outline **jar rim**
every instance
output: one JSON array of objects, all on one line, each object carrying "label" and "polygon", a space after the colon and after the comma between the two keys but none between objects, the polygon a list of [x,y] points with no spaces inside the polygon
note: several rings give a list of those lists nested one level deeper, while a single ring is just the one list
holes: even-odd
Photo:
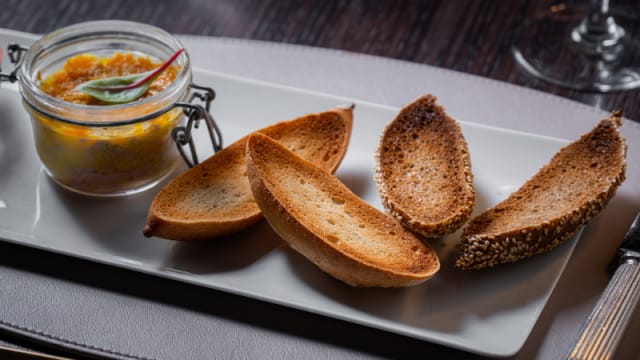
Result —
[{"label": "jar rim", "polygon": [[[151,96],[128,103],[105,105],[91,105],[71,103],[45,93],[34,80],[34,64],[46,56],[59,52],[66,47],[80,44],[84,41],[99,41],[111,38],[165,50],[169,54],[184,48],[179,40],[166,31],[151,25],[136,22],[119,20],[99,20],[79,23],[61,28],[43,36],[31,45],[24,56],[24,60],[19,70],[20,91],[24,100],[30,107],[46,116],[59,121],[86,126],[109,126],[124,125],[145,121],[171,109],[180,101],[185,100],[191,81],[191,71],[189,55],[185,50],[176,59],[181,65],[174,81],[161,91]],[[154,104],[160,104],[152,110],[130,117],[126,117],[113,120],[114,115],[129,109],[153,107]],[[108,49],[129,51],[134,50],[112,42],[100,50]],[[73,112],[85,114],[91,121],[73,118]],[[59,112],[68,116],[58,115]]]}]

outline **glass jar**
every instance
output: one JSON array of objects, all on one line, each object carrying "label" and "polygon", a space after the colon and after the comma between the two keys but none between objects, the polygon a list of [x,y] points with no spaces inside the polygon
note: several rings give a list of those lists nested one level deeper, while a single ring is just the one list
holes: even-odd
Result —
[{"label": "glass jar", "polygon": [[[183,52],[172,64],[176,70],[176,78],[157,94],[128,103],[112,105],[87,105],[71,103],[49,95],[40,89],[39,82],[60,69],[68,58],[81,54],[91,54],[100,58],[110,57],[118,51],[146,57],[162,63],[183,46],[167,32],[149,25],[124,21],[92,21],[63,28],[42,37],[27,49],[17,69],[17,78],[25,109],[30,114],[36,149],[47,174],[63,187],[82,194],[102,196],[113,196],[137,193],[155,185],[172,172],[181,154],[188,160],[180,146],[188,143],[195,158],[194,147],[188,132],[195,117],[206,117],[212,134],[208,109],[212,96],[207,100],[207,110],[186,103],[193,100],[191,67],[187,53]],[[188,117],[190,122],[186,138],[184,124]],[[215,151],[222,146],[217,142],[212,135]],[[220,140],[219,129],[215,125],[213,131]]]}]

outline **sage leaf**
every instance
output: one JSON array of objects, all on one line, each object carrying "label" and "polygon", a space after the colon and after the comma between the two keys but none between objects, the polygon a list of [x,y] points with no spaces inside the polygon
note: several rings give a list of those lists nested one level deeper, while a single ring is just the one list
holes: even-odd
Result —
[{"label": "sage leaf", "polygon": [[150,81],[145,82],[134,87],[122,90],[117,89],[116,86],[130,85],[144,78],[156,70],[151,71],[143,73],[124,76],[99,79],[85,82],[76,87],[77,91],[85,93],[95,98],[104,102],[113,104],[126,103],[134,101],[142,96],[146,93],[154,79],[150,79]]},{"label": "sage leaf", "polygon": [[154,80],[185,50],[179,48],[167,61],[157,68],[143,73],[112,77],[87,81],[77,86],[76,90],[87,94],[106,103],[115,104],[133,102],[145,94]]}]

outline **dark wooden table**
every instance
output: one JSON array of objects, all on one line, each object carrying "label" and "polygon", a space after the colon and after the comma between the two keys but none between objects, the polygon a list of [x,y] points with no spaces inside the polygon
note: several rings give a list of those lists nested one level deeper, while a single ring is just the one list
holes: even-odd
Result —
[{"label": "dark wooden table", "polygon": [[[3,0],[0,15],[0,27],[34,33],[46,33],[67,25],[83,21],[102,19],[121,19],[148,23],[162,28],[172,33],[243,38],[298,44],[351,51],[427,64],[473,74],[532,88],[575,100],[604,110],[623,109],[627,118],[640,122],[640,90],[602,94],[567,90],[529,77],[521,72],[511,54],[511,48],[519,27],[523,21],[544,12],[557,1],[497,0],[229,0],[96,0],[92,1],[70,0]],[[630,18],[638,15],[640,8],[637,0],[614,0],[613,5],[617,11]],[[58,256],[35,253],[3,244],[25,257]],[[626,30],[636,38],[640,38],[640,21],[635,21]],[[61,275],[81,283],[89,280],[71,270]],[[36,345],[9,338],[10,344],[32,348]],[[6,263],[20,267],[20,262],[3,258]],[[132,291],[119,285],[110,285],[118,291]],[[355,344],[362,348],[383,345],[367,344]],[[143,280],[161,283],[166,280],[146,278]],[[296,328],[295,331],[304,333],[310,330]],[[588,1],[581,1],[576,4],[584,7]],[[162,293],[153,293],[155,297],[162,297]],[[252,303],[252,307],[268,306]],[[48,272],[36,267],[35,271]]]},{"label": "dark wooden table", "polygon": [[[53,2],[45,0],[5,0],[0,15],[0,27],[36,33],[45,33],[76,22],[100,19],[123,19],[153,24],[172,33],[246,38],[338,49],[400,59],[452,69],[529,87],[565,97],[606,110],[623,109],[626,117],[640,122],[640,90],[603,94],[567,90],[524,75],[515,63],[510,51],[519,26],[523,21],[545,13],[553,5],[562,1],[492,0],[304,0],[135,0],[97,0],[93,1],[63,0]],[[640,6],[636,0],[614,0],[613,5],[616,12],[632,19],[640,13]],[[640,21],[629,22],[626,29],[633,37],[640,40]],[[585,7],[590,1],[568,1],[567,6]]]}]

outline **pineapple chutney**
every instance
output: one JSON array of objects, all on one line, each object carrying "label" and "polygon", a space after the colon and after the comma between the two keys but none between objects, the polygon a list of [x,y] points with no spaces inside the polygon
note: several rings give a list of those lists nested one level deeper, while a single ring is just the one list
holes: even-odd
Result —
[{"label": "pineapple chutney", "polygon": [[[84,53],[67,58],[59,69],[42,76],[38,73],[35,77],[37,85],[45,94],[77,107],[74,114],[81,119],[81,123],[61,121],[29,108],[32,117],[36,148],[39,156],[48,174],[58,183],[71,190],[86,194],[102,196],[120,195],[141,191],[154,185],[171,172],[179,157],[170,132],[184,119],[181,108],[172,108],[152,118],[139,121],[108,122],[112,114],[114,120],[121,119],[131,112],[131,120],[143,114],[151,114],[167,107],[163,102],[151,100],[173,83],[181,69],[179,65],[170,65],[154,79],[146,92],[139,98],[128,103],[116,105],[102,101],[86,93],[77,90],[76,86],[91,80],[139,74],[153,70],[162,65],[162,61],[156,61],[150,57],[129,52],[115,52],[110,57]],[[98,117],[93,117],[96,111],[100,112]]]},{"label": "pineapple chutney", "polygon": [[170,175],[181,161],[192,167],[198,161],[191,129],[203,119],[207,126],[215,152],[221,148],[220,132],[208,110],[215,95],[213,89],[192,83],[193,76],[189,56],[181,42],[164,30],[144,23],[115,20],[100,20],[84,22],[64,27],[43,36],[21,51],[14,78],[18,83],[23,105],[31,121],[35,148],[47,176],[61,186],[77,193],[96,196],[123,196],[138,193],[153,187]]},{"label": "pineapple chutney", "polygon": [[[154,61],[149,56],[135,56],[131,53],[116,52],[110,57],[101,57],[91,54],[79,54],[67,59],[61,69],[40,81],[40,89],[49,95],[71,103],[87,105],[109,105],[85,93],[76,90],[77,86],[87,81],[112,77],[144,73],[159,67],[163,63]],[[142,98],[150,97],[158,93],[168,86],[176,78],[176,68],[170,66],[155,79]]]}]

